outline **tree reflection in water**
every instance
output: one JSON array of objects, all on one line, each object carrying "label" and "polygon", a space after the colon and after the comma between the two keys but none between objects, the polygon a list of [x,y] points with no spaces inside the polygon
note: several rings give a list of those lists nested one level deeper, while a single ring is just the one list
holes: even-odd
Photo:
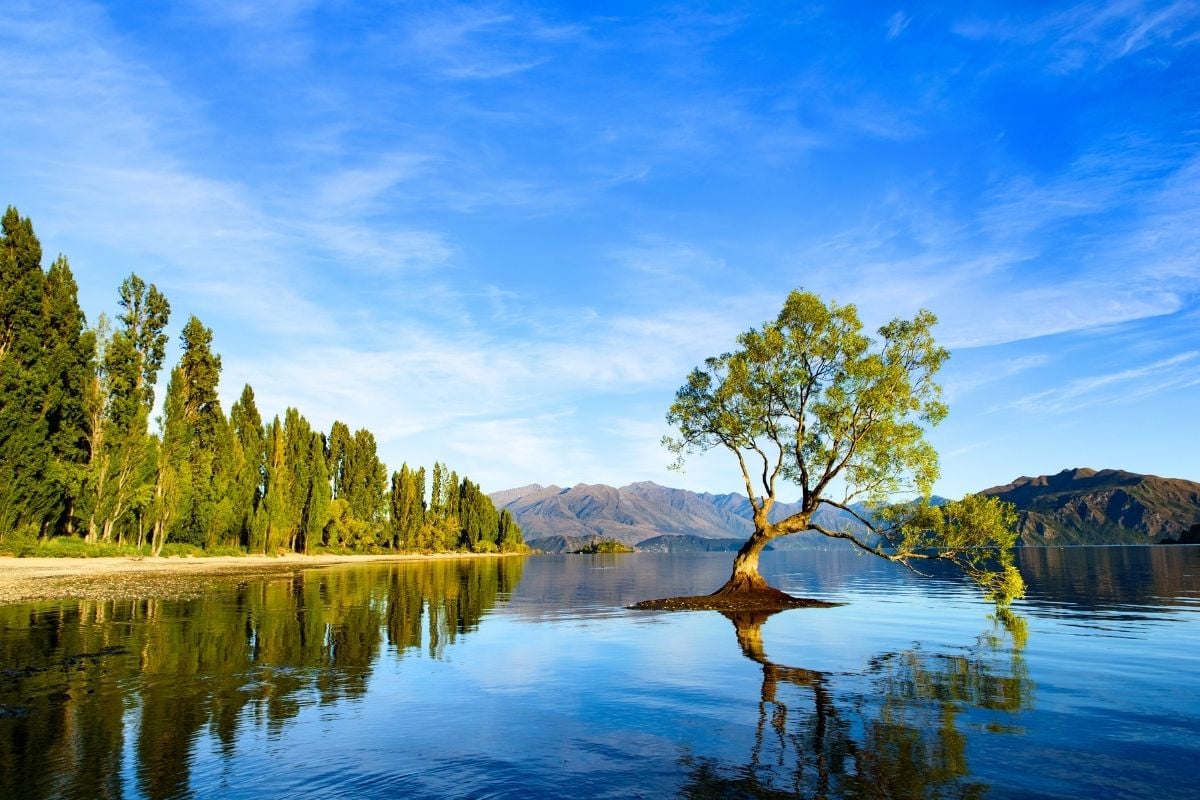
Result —
[{"label": "tree reflection in water", "polygon": [[[915,649],[885,654],[870,660],[856,691],[839,691],[840,675],[778,664],[767,658],[761,628],[771,614],[760,612],[725,613],[734,625],[741,654],[761,666],[763,674],[754,742],[746,765],[730,765],[714,759],[687,755],[681,760],[690,773],[680,793],[687,798],[980,798],[987,794],[987,785],[972,780],[966,757],[967,739],[959,718],[973,708],[1008,716],[1032,707],[1033,687],[1023,657],[1027,632],[1025,620],[1006,608],[996,612],[994,627],[980,636],[975,647],[960,655],[931,655]],[[993,723],[986,726],[991,733],[1014,731],[1010,725]]]}]

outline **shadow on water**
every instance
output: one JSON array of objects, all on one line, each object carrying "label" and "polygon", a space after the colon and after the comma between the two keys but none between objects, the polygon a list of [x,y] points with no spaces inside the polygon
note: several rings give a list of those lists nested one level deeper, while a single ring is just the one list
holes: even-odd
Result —
[{"label": "shadow on water", "polygon": [[366,569],[338,568],[221,586],[197,600],[131,599],[0,606],[0,798],[114,798],[135,795],[150,798],[192,797],[191,771],[201,733],[207,730],[224,756],[234,753],[240,736],[257,726],[273,737],[305,707],[362,698],[384,645],[401,655],[421,649],[437,660],[457,638],[474,630],[497,601],[509,597],[522,576],[523,559],[478,559]]},{"label": "shadow on water", "polygon": [[[995,614],[993,627],[979,637],[975,646],[958,655],[928,655],[915,648],[872,658],[856,690],[839,689],[840,675],[775,663],[766,654],[761,631],[771,612],[724,613],[733,624],[740,653],[762,667],[762,679],[755,736],[746,763],[739,764],[685,754],[681,761],[688,773],[680,794],[689,798],[978,798],[987,795],[987,784],[972,779],[966,755],[967,738],[962,717],[979,712],[997,712],[1005,719],[1032,706],[1033,687],[1022,655],[1027,635],[1026,620],[1007,609]],[[992,722],[988,730],[1004,734],[1006,725]]]}]

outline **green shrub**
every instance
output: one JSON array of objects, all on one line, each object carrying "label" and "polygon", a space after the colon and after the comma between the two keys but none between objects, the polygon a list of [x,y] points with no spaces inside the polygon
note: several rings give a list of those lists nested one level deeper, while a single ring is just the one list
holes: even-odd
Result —
[{"label": "green shrub", "polygon": [[202,555],[211,556],[236,557],[241,557],[246,556],[246,551],[240,547],[229,545],[219,545],[207,550],[202,551]]},{"label": "green shrub", "polygon": [[80,537],[70,536],[57,536],[42,540],[27,535],[10,535],[0,542],[0,555],[20,557],[51,557],[75,558],[140,556],[147,553],[146,547],[140,550],[132,545],[118,545],[114,543],[96,543],[90,544]]},{"label": "green shrub", "polygon": [[193,544],[181,543],[169,543],[163,546],[159,556],[166,557],[201,557],[206,555],[206,552],[201,548]]}]

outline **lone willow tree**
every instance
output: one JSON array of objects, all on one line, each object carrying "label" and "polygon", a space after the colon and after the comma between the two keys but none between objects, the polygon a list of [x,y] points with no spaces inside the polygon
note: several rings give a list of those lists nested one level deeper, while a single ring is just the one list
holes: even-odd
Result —
[{"label": "lone willow tree", "polygon": [[[864,334],[854,305],[826,304],[813,293],[792,291],[776,319],[738,336],[739,350],[708,359],[679,390],[667,416],[679,435],[663,439],[681,467],[686,454],[724,447],[736,457],[753,510],[754,531],[736,555],[730,580],[712,596],[658,601],[659,607],[786,607],[805,603],[769,586],[759,573],[759,554],[773,539],[806,530],[848,541],[862,551],[916,569],[914,562],[938,558],[956,564],[994,601],[1003,604],[1023,594],[1023,581],[1013,562],[1015,511],[999,500],[976,495],[939,505],[930,504],[931,487],[938,476],[938,455],[925,438],[925,429],[940,422],[948,412],[935,376],[950,354],[932,338],[935,315],[922,309],[912,320],[896,319],[879,329],[876,341]],[[782,486],[800,489],[800,510],[780,520],[772,512]],[[824,506],[842,511],[840,524],[826,521],[839,516],[821,512]]]}]

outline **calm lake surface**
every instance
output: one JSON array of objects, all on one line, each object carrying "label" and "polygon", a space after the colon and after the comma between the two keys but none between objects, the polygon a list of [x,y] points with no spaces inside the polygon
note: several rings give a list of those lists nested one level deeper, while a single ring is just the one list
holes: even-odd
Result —
[{"label": "calm lake surface", "polygon": [[1030,596],[1001,618],[958,578],[941,572],[922,578],[876,559],[843,552],[773,552],[762,557],[766,577],[789,592],[845,603],[840,607],[731,619],[714,612],[633,612],[624,606],[644,598],[711,591],[727,576],[731,554],[574,556],[348,566],[274,577],[207,580],[196,598],[56,602],[0,606],[0,798],[786,797],[1015,797],[1196,798],[1200,742],[1200,547],[1026,549],[1020,559]]}]

